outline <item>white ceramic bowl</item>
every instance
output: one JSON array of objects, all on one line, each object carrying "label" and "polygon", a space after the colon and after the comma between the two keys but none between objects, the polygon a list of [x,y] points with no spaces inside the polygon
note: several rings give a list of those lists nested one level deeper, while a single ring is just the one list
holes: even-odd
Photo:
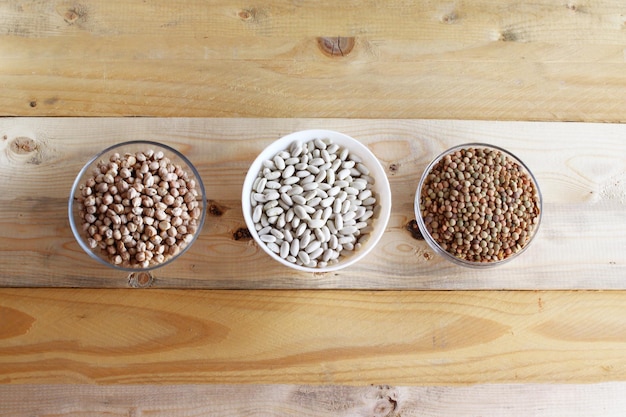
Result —
[{"label": "white ceramic bowl", "polygon": [[[92,258],[105,265],[121,271],[134,272],[148,271],[169,264],[190,248],[202,229],[206,214],[206,197],[203,183],[197,170],[185,156],[176,150],[166,145],[149,141],[131,141],[114,145],[103,150],[88,161],[78,174],[71,189],[68,205],[69,222],[74,235],[81,248]],[[173,255],[165,254],[163,262],[151,262],[149,266],[144,268],[139,265],[119,265],[112,263],[107,253],[99,247],[92,249],[88,243],[90,237],[85,229],[85,222],[81,216],[80,203],[82,196],[82,190],[89,178],[93,178],[94,172],[101,161],[109,161],[110,156],[117,153],[121,156],[138,152],[145,152],[149,150],[161,151],[171,162],[184,170],[190,179],[195,180],[198,194],[196,198],[201,215],[195,222],[196,230],[190,241],[182,244],[179,252]]]},{"label": "white ceramic bowl", "polygon": [[[283,137],[266,147],[258,156],[251,165],[245,178],[242,191],[242,208],[245,221],[251,235],[258,245],[272,258],[284,265],[297,270],[309,272],[325,272],[338,270],[354,264],[366,256],[376,245],[384,233],[390,216],[391,208],[391,193],[388,179],[382,166],[376,157],[367,147],[357,140],[347,135],[329,130],[316,129],[296,132]],[[317,138],[322,139],[328,138],[334,143],[349,150],[353,154],[361,158],[363,163],[370,171],[369,176],[375,179],[371,189],[377,200],[377,206],[376,215],[370,220],[371,232],[360,248],[353,251],[348,255],[340,258],[338,263],[321,267],[309,267],[290,262],[286,260],[268,248],[267,244],[260,239],[253,220],[253,208],[251,203],[253,184],[263,167],[263,161],[271,159],[280,152],[288,149],[295,142],[303,144]]]}]

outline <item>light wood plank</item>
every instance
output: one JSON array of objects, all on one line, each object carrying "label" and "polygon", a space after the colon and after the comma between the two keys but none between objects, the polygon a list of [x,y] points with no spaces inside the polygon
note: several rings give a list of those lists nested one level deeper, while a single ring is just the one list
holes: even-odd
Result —
[{"label": "light wood plank", "polygon": [[132,291],[59,289],[1,289],[0,294],[0,384],[278,384],[361,385],[380,384],[425,386],[503,383],[591,383],[626,380],[625,292],[527,292],[313,291],[217,291],[153,290]]},{"label": "light wood plank", "polygon": [[[0,212],[0,286],[128,287],[127,276],[103,267],[83,253],[70,232],[65,205],[73,179],[85,161],[105,146],[125,140],[150,138],[172,145],[190,156],[202,175],[209,197],[223,212],[222,216],[210,215],[200,237],[188,253],[174,263],[156,271],[153,286],[187,288],[357,288],[386,289],[626,289],[626,153],[626,126],[609,124],[537,123],[412,120],[303,119],[142,119],[18,118],[0,120],[0,182],[2,189]],[[263,148],[281,135],[307,128],[329,128],[350,134],[370,147],[386,168],[392,186],[393,210],[387,232],[372,254],[359,264],[336,273],[307,274],[291,271],[269,258],[251,240],[234,240],[234,232],[245,226],[240,207],[241,185],[249,164]],[[544,196],[544,217],[538,238],[524,255],[509,264],[486,271],[470,270],[448,264],[422,241],[415,240],[404,226],[414,217],[413,200],[419,178],[428,162],[447,147],[471,141],[482,141],[502,146],[519,155],[535,172]]]},{"label": "light wood plank", "polygon": [[[489,0],[408,5],[402,1],[369,2],[367,8],[333,2],[270,2],[261,6],[243,7],[226,2],[174,1],[159,0],[148,3],[130,3],[118,0],[105,2],[20,2],[13,0],[0,4],[1,115],[29,116],[125,116],[433,118],[624,122],[626,83],[623,68],[625,60],[626,20],[620,0],[596,0],[560,2],[541,0],[529,3]],[[354,37],[356,46],[346,56],[330,57],[319,51],[317,37]]]},{"label": "light wood plank", "polygon": [[371,387],[256,385],[242,386],[181,385],[177,386],[114,386],[102,387],[86,385],[71,386],[57,385],[0,386],[0,416],[23,417],[45,414],[63,417],[82,415],[97,417],[121,416],[126,417],[155,416],[180,417],[194,415],[227,417],[254,415],[275,416],[294,415],[310,417],[347,416],[396,417],[425,417],[466,416],[499,417],[505,415],[509,417],[555,417],[624,416],[626,383],[605,383],[590,385],[480,385],[469,387],[400,387],[380,385]]}]

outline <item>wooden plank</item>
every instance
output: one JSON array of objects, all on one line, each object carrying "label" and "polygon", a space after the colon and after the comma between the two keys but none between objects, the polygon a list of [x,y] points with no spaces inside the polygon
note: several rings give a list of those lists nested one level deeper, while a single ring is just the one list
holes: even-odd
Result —
[{"label": "wooden plank", "polygon": [[443,291],[290,291],[256,290],[231,291],[147,290],[133,291],[77,289],[1,289],[0,296],[0,384],[161,384],[269,384],[358,385],[382,384],[419,386],[526,383],[582,384],[626,380],[625,292]]},{"label": "wooden plank", "polygon": [[[155,271],[151,285],[158,287],[193,288],[340,288],[389,289],[626,289],[626,159],[625,125],[602,124],[538,123],[468,121],[321,119],[217,119],[19,118],[0,120],[0,183],[2,187],[0,214],[0,286],[128,287],[128,276],[103,267],[83,253],[69,230],[66,208],[71,183],[84,162],[107,145],[126,140],[148,138],[167,143],[189,155],[198,168],[215,209],[208,219],[200,237],[188,253],[172,264]],[[305,128],[327,128],[347,133],[365,143],[384,164],[392,186],[393,210],[387,232],[372,254],[359,264],[335,273],[310,274],[291,271],[269,258],[250,240],[234,240],[235,231],[244,226],[240,202],[241,185],[249,164],[264,147],[282,135]],[[450,265],[430,249],[424,241],[415,240],[404,226],[414,217],[413,200],[419,178],[428,162],[446,148],[470,141],[482,141],[501,146],[519,155],[536,174],[544,197],[544,217],[538,238],[518,260],[494,269],[476,271]]]},{"label": "wooden plank", "polygon": [[[331,117],[481,119],[487,120],[624,121],[626,82],[623,69],[626,20],[621,0],[503,2],[496,0],[420,4],[417,8],[399,0],[368,3],[368,8],[328,1],[287,3],[271,2],[255,7],[240,7],[227,2],[175,1],[162,0],[132,4],[119,0],[104,2],[25,3],[12,0],[0,4],[1,115],[56,116]],[[330,57],[319,48],[319,37],[346,37],[354,40],[353,50]]]},{"label": "wooden plank", "polygon": [[127,417],[154,416],[182,417],[192,415],[221,416],[263,415],[267,416],[294,415],[313,417],[346,416],[401,417],[421,417],[470,416],[497,417],[504,415],[512,417],[553,417],[562,416],[579,417],[596,416],[615,417],[622,416],[626,403],[624,395],[626,384],[617,382],[591,385],[480,385],[469,387],[399,387],[382,385],[369,387],[257,385],[239,386],[186,385],[168,386],[113,386],[103,387],[87,385],[70,386],[62,385],[0,386],[0,416],[27,417],[38,415],[43,411],[47,414],[61,417],[79,415],[98,417],[121,416]]}]

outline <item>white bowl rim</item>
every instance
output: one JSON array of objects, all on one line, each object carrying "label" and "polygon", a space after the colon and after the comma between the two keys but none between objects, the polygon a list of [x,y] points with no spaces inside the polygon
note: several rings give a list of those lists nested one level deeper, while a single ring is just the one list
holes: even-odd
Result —
[{"label": "white bowl rim", "polygon": [[[259,247],[273,259],[286,266],[300,271],[317,273],[337,271],[354,264],[367,255],[377,244],[384,234],[391,214],[392,197],[388,178],[382,165],[378,159],[368,147],[356,139],[346,134],[332,130],[322,129],[307,129],[288,134],[276,140],[267,146],[263,150],[255,159],[250,166],[242,186],[242,209],[246,225],[252,237]],[[381,209],[375,222],[379,222],[363,247],[350,256],[336,264],[324,267],[308,267],[295,264],[285,260],[270,250],[260,239],[252,219],[250,200],[252,184],[260,171],[263,161],[272,157],[281,151],[287,149],[290,144],[296,141],[303,143],[311,141],[316,138],[328,138],[339,145],[348,146],[351,153],[353,152],[360,157],[367,160],[367,166],[373,174],[377,170],[383,175],[377,175],[373,186],[378,194],[378,201],[385,204],[381,204]]]}]

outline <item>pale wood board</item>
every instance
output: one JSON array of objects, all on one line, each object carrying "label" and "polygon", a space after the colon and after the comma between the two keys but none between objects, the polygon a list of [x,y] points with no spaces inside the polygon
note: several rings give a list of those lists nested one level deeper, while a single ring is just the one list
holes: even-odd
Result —
[{"label": "pale wood board", "polygon": [[218,290],[14,289],[0,289],[0,384],[88,384],[111,385],[155,384],[269,384],[358,385],[382,384],[416,386],[529,383],[583,384],[626,380],[626,304],[624,291],[589,292],[533,291],[416,291]]},{"label": "pale wood board", "polygon": [[261,415],[266,416],[349,417],[498,417],[502,416],[513,417],[588,417],[592,416],[622,417],[626,409],[626,383],[605,383],[590,385],[540,385],[536,384],[518,385],[480,385],[469,387],[399,387],[382,385],[369,387],[260,385],[240,386],[185,385],[169,386],[155,386],[151,385],[102,387],[86,385],[70,386],[64,385],[0,386],[0,416],[15,417],[29,417],[43,415],[52,415],[60,417],[80,416],[101,417],[141,417],[238,416]]},{"label": "pale wood board", "polygon": [[[625,59],[626,23],[622,0],[544,1],[525,2],[490,0],[443,2],[370,1],[365,5],[332,1],[265,2],[259,6],[220,1],[157,0],[144,3],[119,0],[78,2],[24,2],[13,0],[0,3],[0,115],[39,116],[343,117],[484,119],[623,122],[626,97]],[[353,37],[354,49],[338,56],[326,56],[319,47],[318,37]]]},{"label": "pale wood board", "polygon": [[[189,156],[204,180],[208,197],[222,215],[209,215],[201,234],[191,249],[175,263],[154,271],[154,287],[197,288],[332,288],[393,289],[626,289],[626,126],[616,124],[419,120],[307,119],[212,119],[38,118],[7,118],[0,120],[0,183],[2,187],[0,213],[0,244],[0,286],[128,287],[128,276],[94,262],[80,249],[69,228],[67,202],[73,179],[86,161],[109,144],[135,139],[151,139],[171,145]],[[370,255],[358,264],[334,273],[297,273],[271,259],[252,240],[234,240],[234,232],[245,226],[241,210],[241,186],[249,165],[264,147],[283,135],[306,128],[327,128],[350,134],[368,146],[384,165],[392,187],[392,215],[385,235]],[[489,270],[473,270],[452,265],[433,252],[423,240],[415,240],[405,227],[414,217],[414,194],[423,169],[437,154],[454,145],[476,141],[485,142],[504,147],[520,157],[536,175],[544,198],[544,214],[539,234],[526,253],[511,263]]]},{"label": "pale wood board", "polygon": [[[626,16],[622,0],[408,2],[401,0],[358,2],[267,2],[252,4],[196,0],[112,1],[9,1],[0,2],[0,116],[282,117],[291,119],[104,119],[0,119],[0,175],[0,286],[124,287],[137,285],[89,261],[70,236],[64,208],[71,182],[81,163],[107,143],[150,136],[178,147],[199,163],[225,213],[206,227],[194,253],[157,274],[152,286],[191,288],[293,288],[276,291],[121,290],[44,288],[0,288],[0,416],[282,415],[325,416],[619,416],[626,412],[624,291],[316,291],[321,288],[473,289],[522,288],[626,288],[624,126],[579,124],[494,123],[489,120],[624,122],[626,105]],[[392,180],[395,209],[385,240],[368,262],[334,276],[290,275],[253,247],[232,241],[232,232],[242,224],[237,192],[248,164],[264,145],[280,135],[308,127],[325,127],[348,132],[372,147],[387,167],[397,164]],[[544,223],[534,247],[515,264],[483,274],[457,269],[429,254],[426,244],[409,238],[401,226],[412,216],[411,201],[419,173],[431,157],[451,144],[486,138],[519,154],[536,172],[546,199]],[[318,37],[351,38],[355,47],[342,56],[327,56],[319,47]],[[483,124],[443,119],[487,120]],[[227,262],[215,262],[218,249]]]}]

